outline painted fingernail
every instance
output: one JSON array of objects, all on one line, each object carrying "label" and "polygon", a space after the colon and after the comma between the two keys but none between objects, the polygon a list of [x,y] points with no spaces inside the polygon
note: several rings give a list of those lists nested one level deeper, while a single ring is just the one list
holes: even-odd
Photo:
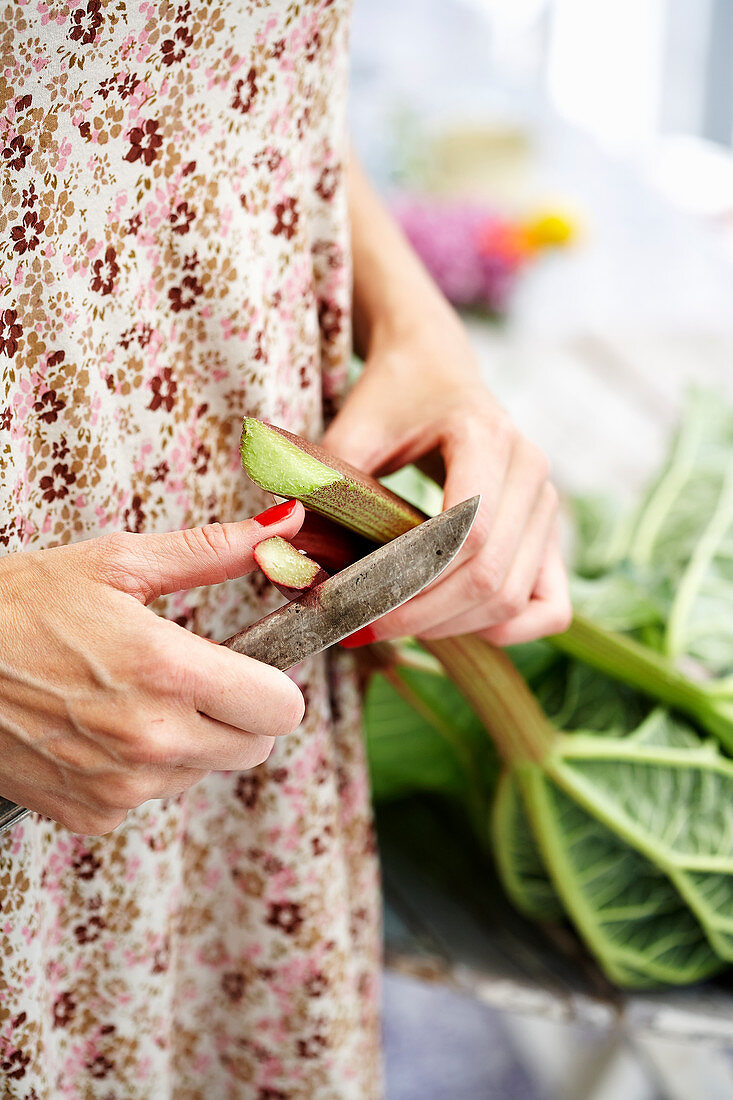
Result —
[{"label": "painted fingernail", "polygon": [[375,641],[377,636],[376,631],[371,625],[369,625],[352,634],[343,639],[340,643],[341,646],[347,648],[354,648],[366,645]]},{"label": "painted fingernail", "polygon": [[269,526],[283,521],[292,515],[297,505],[297,500],[289,500],[273,506],[254,517],[255,521],[262,526]]}]

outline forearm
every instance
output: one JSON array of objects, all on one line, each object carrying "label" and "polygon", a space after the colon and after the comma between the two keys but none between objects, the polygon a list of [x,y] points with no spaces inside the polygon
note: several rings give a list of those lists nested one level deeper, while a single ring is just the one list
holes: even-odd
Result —
[{"label": "forearm", "polygon": [[371,186],[357,158],[352,152],[349,164],[349,198],[354,276],[354,344],[356,353],[365,359],[375,346],[426,337],[433,330],[443,338],[447,330],[453,332],[461,328],[456,314],[436,286],[397,224]]}]

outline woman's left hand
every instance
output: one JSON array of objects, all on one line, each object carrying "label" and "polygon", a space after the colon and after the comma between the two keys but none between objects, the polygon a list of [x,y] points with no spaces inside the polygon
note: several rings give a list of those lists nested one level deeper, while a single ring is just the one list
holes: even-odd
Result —
[{"label": "woman's left hand", "polygon": [[441,457],[445,472],[445,509],[480,492],[483,501],[462,551],[440,578],[415,598],[347,641],[351,646],[409,635],[432,639],[475,632],[497,645],[510,645],[562,631],[570,624],[571,612],[566,573],[560,555],[557,530],[558,494],[549,477],[549,462],[540,449],[523,437],[483,383],[466,332],[448,307],[432,322],[424,322],[417,331],[372,341],[363,374],[325,436],[323,445],[364,471],[382,475],[431,455]]}]

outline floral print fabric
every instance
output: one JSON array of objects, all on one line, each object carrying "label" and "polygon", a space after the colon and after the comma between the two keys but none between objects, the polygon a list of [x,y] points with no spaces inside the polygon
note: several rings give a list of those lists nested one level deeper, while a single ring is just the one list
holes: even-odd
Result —
[{"label": "floral print fabric", "polygon": [[[145,0],[32,0],[5,4],[0,22],[0,552],[62,544],[114,530],[159,531],[251,515],[271,503],[239,471],[238,440],[242,416],[255,414],[316,439],[343,391],[348,356],[350,277],[343,181],[348,0],[181,0],[180,4]],[[0,1077],[3,1097],[31,1100],[173,1100],[213,1098],[364,1100],[380,1095],[377,1023],[378,891],[356,692],[348,654],[309,660],[293,672],[308,699],[302,728],[279,742],[268,763],[248,774],[214,773],[181,798],[145,804],[109,837],[83,839],[35,816],[0,839]],[[224,638],[280,602],[262,577],[166,597],[155,610],[208,637]]]}]

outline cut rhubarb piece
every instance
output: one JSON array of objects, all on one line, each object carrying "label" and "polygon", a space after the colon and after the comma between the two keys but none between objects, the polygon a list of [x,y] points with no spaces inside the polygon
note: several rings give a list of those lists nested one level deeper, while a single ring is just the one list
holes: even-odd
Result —
[{"label": "cut rhubarb piece", "polygon": [[300,500],[309,508],[376,542],[386,542],[410,529],[427,518],[423,513],[383,486],[376,480],[337,458],[325,450],[282,429],[253,418],[245,418],[241,444],[242,463],[247,473],[260,487],[281,496],[294,497]]},{"label": "cut rhubarb piece", "polygon": [[278,535],[262,541],[254,550],[253,555],[257,564],[262,571],[279,589],[287,594],[291,591],[295,593],[306,590],[327,577],[321,566]]}]

